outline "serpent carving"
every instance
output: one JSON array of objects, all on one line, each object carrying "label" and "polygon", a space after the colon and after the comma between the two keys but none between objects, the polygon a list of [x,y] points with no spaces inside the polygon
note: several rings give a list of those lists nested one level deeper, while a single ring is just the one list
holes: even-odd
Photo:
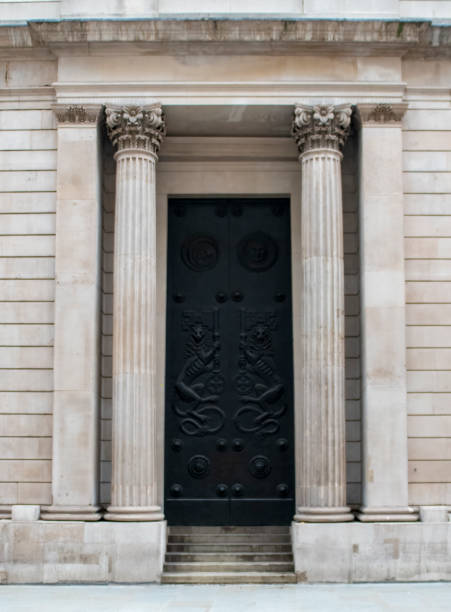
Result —
[{"label": "serpent carving", "polygon": [[261,436],[274,434],[278,432],[280,428],[279,418],[286,412],[286,405],[283,401],[285,387],[277,372],[272,345],[272,333],[277,327],[278,322],[275,313],[259,313],[242,311],[239,352],[239,372],[235,379],[235,386],[240,396],[241,405],[234,415],[233,419],[238,430],[247,433],[254,433]]},{"label": "serpent carving", "polygon": [[220,372],[219,353],[220,349],[219,336],[219,311],[209,311],[203,312],[185,311],[182,316],[182,331],[189,334],[185,349],[185,360],[176,381],[175,388],[175,398],[172,405],[174,411],[180,418],[180,428],[183,433],[192,436],[202,436],[218,432],[224,425],[225,415],[223,411],[217,404],[224,387],[224,380]]}]

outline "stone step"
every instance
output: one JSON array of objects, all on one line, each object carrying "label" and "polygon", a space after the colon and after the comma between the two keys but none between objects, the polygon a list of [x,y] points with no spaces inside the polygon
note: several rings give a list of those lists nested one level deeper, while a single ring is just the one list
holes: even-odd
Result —
[{"label": "stone step", "polygon": [[197,553],[193,554],[188,552],[170,553],[166,553],[166,562],[170,563],[185,562],[245,562],[265,562],[269,561],[280,562],[292,562],[293,556],[291,551],[284,553],[274,553],[270,552],[264,553],[255,553],[251,552],[233,553],[228,552],[218,553],[209,552],[203,553]]},{"label": "stone step", "polygon": [[[228,544],[231,543],[253,543],[258,544],[263,543],[267,544],[271,543],[280,544],[287,544],[291,543],[291,539],[289,535],[279,534],[265,534],[259,533],[253,534],[237,533],[235,534],[221,534],[221,541]],[[185,543],[189,544],[192,543],[198,544],[207,543],[211,543],[214,536],[211,534],[203,534],[175,535],[171,533],[168,537],[168,543],[172,544]]]},{"label": "stone step", "polygon": [[288,572],[294,572],[294,566],[293,562],[273,562],[275,561],[255,563],[257,562],[220,562],[203,563],[195,562],[171,563],[166,561],[164,568],[164,573],[209,572],[223,573],[236,572],[242,572],[246,573],[251,572],[283,573]]},{"label": "stone step", "polygon": [[257,533],[262,534],[273,534],[277,533],[282,534],[289,534],[291,529],[287,526],[170,526],[167,532],[171,535],[200,534],[229,534],[240,533],[253,534]]},{"label": "stone step", "polygon": [[279,583],[296,583],[289,527],[283,526],[262,527],[258,526],[240,527],[197,527],[175,526],[169,528],[167,548],[164,569],[161,582],[169,584],[263,584]]},{"label": "stone step", "polygon": [[183,552],[190,553],[196,553],[213,552],[217,553],[236,552],[240,553],[245,552],[251,553],[256,552],[278,552],[291,553],[291,544],[289,543],[284,544],[242,543],[212,542],[214,543],[191,544],[176,544],[168,543],[167,548],[167,553]]},{"label": "stone step", "polygon": [[285,572],[280,573],[274,572],[205,572],[169,573],[163,573],[161,581],[164,584],[281,584],[296,583],[296,574]]}]

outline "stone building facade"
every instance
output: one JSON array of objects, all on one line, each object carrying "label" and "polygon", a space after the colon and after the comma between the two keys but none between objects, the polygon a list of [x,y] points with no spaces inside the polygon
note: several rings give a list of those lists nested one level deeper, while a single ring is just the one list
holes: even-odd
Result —
[{"label": "stone building facade", "polygon": [[[159,581],[166,547],[166,516],[183,497],[183,484],[164,478],[187,437],[200,449],[186,471],[204,486],[214,474],[207,433],[217,444],[248,444],[258,453],[243,467],[252,484],[264,482],[272,469],[276,496],[289,513],[297,579],[308,581],[441,580],[451,578],[451,18],[450,0],[311,1],[197,0],[187,5],[176,0],[18,1],[0,1],[0,582]],[[274,228],[285,209],[289,234],[276,245],[260,227],[245,226],[249,241],[238,243],[238,261],[251,270],[240,286],[221,291],[210,271],[226,252],[201,230],[191,229],[181,249],[190,286],[213,283],[214,301],[196,302],[199,313],[187,326],[190,346],[169,325],[170,304],[176,303],[186,322],[194,309],[185,293],[173,290],[172,254],[181,250],[170,238],[171,215],[185,221],[198,205],[233,224],[244,211],[272,206]],[[205,315],[236,304],[236,312],[246,313],[246,289],[255,296],[265,283],[274,283],[274,301],[253,307],[254,328],[242,322],[240,342],[245,344],[254,331],[264,335],[248,349],[240,345],[241,409],[248,413],[230,441],[214,415],[231,416],[228,399],[215,406],[231,374],[220,367],[218,328],[207,326]],[[234,458],[215,491],[237,505],[249,524],[262,524],[254,493],[247,499]],[[283,464],[266,458],[271,439],[292,453]],[[279,349],[272,312],[282,317],[292,325]],[[271,282],[262,279],[285,248],[290,255]],[[169,418],[190,422],[177,438],[165,436]],[[274,374],[274,355],[289,355],[283,375]],[[233,524],[221,514],[197,519],[197,523]],[[201,411],[173,406],[172,389],[182,403],[197,401]],[[259,364],[267,369],[256,387],[247,381]],[[198,357],[204,369],[198,376],[187,370]],[[183,372],[176,372],[178,355],[187,354]],[[289,280],[283,291],[275,287],[284,273]],[[215,383],[209,399],[198,390]],[[268,516],[276,523],[279,510],[271,505]],[[187,505],[180,514],[196,524]]]}]

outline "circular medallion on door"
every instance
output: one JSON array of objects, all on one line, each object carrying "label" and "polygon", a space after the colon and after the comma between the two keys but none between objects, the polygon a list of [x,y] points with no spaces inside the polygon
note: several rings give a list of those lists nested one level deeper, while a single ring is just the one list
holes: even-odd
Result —
[{"label": "circular medallion on door", "polygon": [[261,455],[257,455],[250,460],[248,465],[249,471],[252,475],[256,478],[262,479],[268,477],[272,469],[270,460],[265,456]]},{"label": "circular medallion on door", "polygon": [[219,256],[219,250],[217,242],[213,237],[206,235],[196,235],[190,237],[183,243],[181,251],[181,256],[184,263],[188,268],[194,271],[199,272],[211,270],[216,266]]},{"label": "circular medallion on door", "polygon": [[238,258],[241,265],[248,270],[252,272],[262,272],[267,270],[273,266],[278,257],[278,248],[276,242],[266,233],[259,231],[246,235],[239,243],[237,249]]},{"label": "circular medallion on door", "polygon": [[199,479],[205,478],[208,474],[210,470],[210,460],[206,456],[202,455],[195,455],[189,460],[188,465],[188,471],[190,475],[194,478]]}]

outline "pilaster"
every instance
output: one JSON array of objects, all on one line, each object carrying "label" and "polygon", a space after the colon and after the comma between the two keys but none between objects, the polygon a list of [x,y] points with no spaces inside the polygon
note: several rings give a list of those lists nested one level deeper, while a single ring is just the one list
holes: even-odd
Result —
[{"label": "pilaster", "polygon": [[402,165],[402,118],[406,109],[405,104],[361,104],[358,108],[361,123],[360,138],[360,218],[362,359],[363,439],[363,505],[357,518],[362,521],[417,521],[417,514],[408,507],[408,495],[405,336],[405,308],[404,237]]},{"label": "pilaster", "polygon": [[301,321],[303,350],[302,381],[303,404],[296,407],[296,513],[294,520],[300,522],[337,522],[354,520],[346,503],[345,439],[345,396],[343,227],[341,170],[342,149],[350,130],[352,108],[348,105],[320,105],[312,107],[297,105],[294,113],[293,134],[299,149],[302,168],[302,296],[303,312]]},{"label": "pilaster", "polygon": [[42,513],[42,519],[91,521],[100,519],[97,503],[98,443],[98,387],[101,227],[101,209],[98,122],[102,105],[69,106],[57,105],[54,109],[58,122],[56,239],[55,339],[54,350],[53,462],[52,467],[52,506]]}]

